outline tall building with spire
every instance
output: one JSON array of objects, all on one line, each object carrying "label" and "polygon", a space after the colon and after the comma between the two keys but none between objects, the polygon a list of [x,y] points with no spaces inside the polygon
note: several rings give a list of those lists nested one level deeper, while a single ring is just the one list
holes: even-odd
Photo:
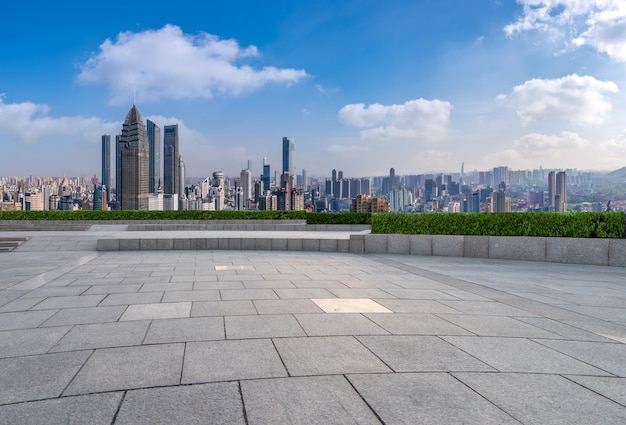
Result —
[{"label": "tall building with spire", "polygon": [[147,134],[149,149],[149,193],[158,193],[161,183],[161,169],[160,165],[161,159],[160,151],[161,147],[161,134],[160,127],[150,120],[147,120]]},{"label": "tall building with spire", "polygon": [[134,103],[124,121],[121,134],[118,140],[118,158],[120,182],[118,182],[118,191],[117,195],[119,205],[121,210],[148,210],[149,184],[149,146],[143,117]]},{"label": "tall building with spire", "polygon": [[295,176],[295,144],[293,139],[288,137],[283,137],[283,170],[282,168],[283,175],[286,171],[291,176]]},{"label": "tall building with spire", "polygon": [[164,194],[179,194],[180,187],[179,150],[179,139],[178,124],[164,126],[164,169],[163,190]]}]

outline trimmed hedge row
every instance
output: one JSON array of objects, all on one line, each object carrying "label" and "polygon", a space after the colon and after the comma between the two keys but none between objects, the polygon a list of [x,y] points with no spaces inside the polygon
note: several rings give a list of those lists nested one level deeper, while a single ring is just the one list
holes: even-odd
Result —
[{"label": "trimmed hedge row", "polygon": [[372,233],[380,233],[456,235],[510,236],[569,237],[584,238],[623,238],[625,233],[624,212],[593,213],[589,212],[571,213],[458,213],[436,214],[380,213],[373,214],[372,221]]},{"label": "trimmed hedge row", "polygon": [[356,212],[325,212],[323,213],[311,213],[306,215],[307,224],[342,224],[357,225],[364,224],[368,225],[372,223],[372,213]]}]

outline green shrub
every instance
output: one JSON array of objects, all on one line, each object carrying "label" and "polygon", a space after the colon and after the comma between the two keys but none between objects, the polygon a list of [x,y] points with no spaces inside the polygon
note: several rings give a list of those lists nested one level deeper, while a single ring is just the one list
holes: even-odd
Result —
[{"label": "green shrub", "polygon": [[325,212],[321,213],[311,213],[306,215],[307,224],[348,224],[352,225],[367,224],[371,224],[371,213],[343,212]]},{"label": "green shrub", "polygon": [[498,236],[532,236],[555,237],[600,238],[624,238],[624,212],[611,212],[609,213],[465,213],[429,214],[391,213],[374,213],[372,219],[372,233],[430,234],[439,235],[475,235]]},{"label": "green shrub", "polygon": [[304,220],[307,216],[306,211],[233,211],[229,210],[215,211],[135,211],[131,210],[117,211],[81,211],[0,211],[0,220],[129,220],[244,220],[248,219],[255,220]]}]

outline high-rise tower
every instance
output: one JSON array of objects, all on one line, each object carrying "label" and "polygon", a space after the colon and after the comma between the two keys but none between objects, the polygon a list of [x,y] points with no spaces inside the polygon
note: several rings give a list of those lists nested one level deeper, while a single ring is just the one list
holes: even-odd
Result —
[{"label": "high-rise tower", "polygon": [[161,157],[160,153],[161,145],[160,138],[161,140],[161,134],[160,127],[150,120],[147,120],[147,135],[149,147],[149,193],[157,193],[161,183],[161,169],[160,165]]},{"label": "high-rise tower", "polygon": [[562,171],[557,173],[556,174],[556,181],[555,210],[557,212],[567,212],[567,199],[566,182],[567,184],[566,172]]},{"label": "high-rise tower", "polygon": [[102,173],[101,175],[102,185],[106,187],[107,191],[109,191],[111,187],[110,183],[111,175],[111,159],[110,155],[111,151],[111,136],[107,134],[102,135]]},{"label": "high-rise tower", "polygon": [[179,165],[179,141],[178,124],[164,126],[164,168],[163,191],[166,194],[173,194],[178,193],[180,186],[179,180],[180,176]]},{"label": "high-rise tower", "polygon": [[148,210],[149,180],[149,149],[145,126],[142,116],[134,103],[127,115],[122,127],[122,132],[119,138],[118,147],[121,183],[121,190],[117,194],[121,210]]},{"label": "high-rise tower", "polygon": [[548,205],[553,212],[556,208],[555,202],[556,194],[556,172],[554,171],[550,171],[548,175]]},{"label": "high-rise tower", "polygon": [[292,138],[287,137],[283,137],[283,166],[282,173],[288,172],[290,176],[295,176],[295,144]]}]

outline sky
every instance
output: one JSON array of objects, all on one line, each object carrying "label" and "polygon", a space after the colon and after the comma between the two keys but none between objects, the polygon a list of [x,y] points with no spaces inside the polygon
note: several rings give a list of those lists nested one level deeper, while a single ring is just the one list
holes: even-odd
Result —
[{"label": "sky", "polygon": [[306,170],[309,176],[328,177],[332,169],[343,170],[346,177],[386,175],[393,166],[398,174],[456,172],[505,166],[515,169],[548,169],[613,170],[626,166],[626,0],[331,0],[127,1],[92,2],[68,0],[61,2],[23,0],[4,4],[0,41],[0,175],[79,176],[101,175],[101,134],[117,135],[134,100],[142,115],[161,126],[179,123],[180,145],[188,176],[205,177],[219,170],[236,177],[250,160],[253,176],[261,175],[264,156],[275,170],[282,166],[282,137],[292,137],[296,144],[296,171]]}]

